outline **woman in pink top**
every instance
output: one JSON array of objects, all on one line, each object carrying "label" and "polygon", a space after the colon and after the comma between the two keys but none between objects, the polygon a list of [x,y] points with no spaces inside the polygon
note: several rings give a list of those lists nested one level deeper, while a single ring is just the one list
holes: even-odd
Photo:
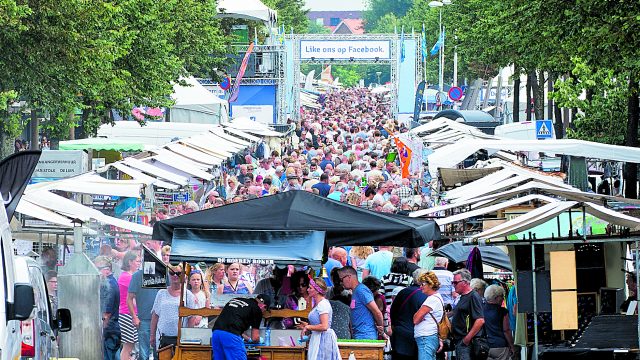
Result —
[{"label": "woman in pink top", "polygon": [[118,280],[120,296],[119,313],[119,324],[121,332],[122,351],[121,356],[121,360],[130,360],[133,349],[138,340],[137,330],[133,323],[131,314],[128,308],[126,301],[128,293],[128,288],[133,274],[140,267],[141,261],[139,252],[130,250],[126,252],[123,258],[121,267],[122,271]]}]

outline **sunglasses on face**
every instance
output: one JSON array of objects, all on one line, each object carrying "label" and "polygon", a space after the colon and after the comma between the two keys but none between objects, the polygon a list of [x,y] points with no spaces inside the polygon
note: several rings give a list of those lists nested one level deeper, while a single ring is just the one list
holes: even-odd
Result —
[{"label": "sunglasses on face", "polygon": [[454,281],[456,280],[452,281],[452,283],[454,286],[458,284],[459,283],[461,283],[465,281],[463,280]]},{"label": "sunglasses on face", "polygon": [[175,272],[171,270],[169,272],[171,276],[181,276],[182,274],[182,272],[181,271],[177,272]]}]

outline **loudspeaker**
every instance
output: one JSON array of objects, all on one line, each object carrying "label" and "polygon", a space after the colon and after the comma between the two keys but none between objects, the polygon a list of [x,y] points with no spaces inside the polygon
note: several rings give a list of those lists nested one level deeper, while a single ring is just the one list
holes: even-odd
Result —
[{"label": "loudspeaker", "polygon": [[[516,267],[515,271],[532,271],[531,251],[531,247],[528,245],[514,245],[515,251],[516,263]],[[536,269],[543,270],[545,266],[544,259],[544,245],[535,245]]]},{"label": "loudspeaker", "polygon": [[620,306],[624,301],[624,293],[623,289],[619,288],[600,288],[600,315],[609,314],[620,314]]},{"label": "loudspeaker", "polygon": [[[517,286],[518,308],[518,313],[533,313],[533,296],[532,273],[531,271],[521,271],[517,273]],[[550,271],[538,271],[536,274],[536,287],[537,309],[538,312],[551,312],[551,299],[550,276]]]}]

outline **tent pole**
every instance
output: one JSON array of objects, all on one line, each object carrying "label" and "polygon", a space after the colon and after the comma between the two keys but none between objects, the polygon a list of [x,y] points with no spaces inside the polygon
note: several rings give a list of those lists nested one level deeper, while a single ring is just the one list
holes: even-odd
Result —
[{"label": "tent pole", "polygon": [[[640,282],[640,262],[638,262],[638,246],[640,243],[640,241],[636,240],[636,256],[635,260],[636,280],[636,301],[638,298],[638,282]],[[640,311],[638,311],[638,334],[640,334]],[[640,347],[640,336],[638,336],[638,347]]]},{"label": "tent pole", "polygon": [[536,265],[535,246],[532,242],[531,245],[532,272],[533,304],[533,313],[534,345],[532,356],[532,360],[538,360],[538,321],[537,314],[538,316],[537,305],[537,298],[536,269]]}]

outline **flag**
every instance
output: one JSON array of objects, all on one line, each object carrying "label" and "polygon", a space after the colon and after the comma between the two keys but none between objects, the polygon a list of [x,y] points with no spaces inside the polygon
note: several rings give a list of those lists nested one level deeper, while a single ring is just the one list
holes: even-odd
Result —
[{"label": "flag", "polygon": [[328,65],[321,73],[321,81],[326,82],[330,84],[333,83],[333,79],[334,80],[331,73],[331,65]]},{"label": "flag", "polygon": [[440,51],[441,47],[443,47],[445,39],[445,33],[444,29],[443,29],[437,41],[434,45],[430,52],[430,56],[434,56]]},{"label": "flag", "polygon": [[283,25],[278,29],[280,44],[284,44],[285,30],[285,26]]},{"label": "flag", "polygon": [[244,57],[239,70],[232,88],[230,98],[229,96],[228,102],[235,102],[238,97],[240,84],[246,70],[248,64],[249,58],[254,46],[254,43],[251,43]]},{"label": "flag", "polygon": [[10,222],[22,195],[38,163],[41,153],[39,150],[31,150],[18,152],[11,155],[0,161],[0,197],[6,210],[7,220]]},{"label": "flag", "polygon": [[402,174],[402,178],[409,178],[409,168],[411,161],[412,152],[410,148],[396,136],[394,139],[396,146],[398,150],[398,155],[401,166]]},{"label": "flag", "polygon": [[416,90],[415,98],[414,111],[413,119],[411,128],[415,127],[414,126],[414,125],[419,124],[419,118],[420,112],[422,108],[422,104],[424,100],[424,93],[426,84],[425,81],[421,81],[418,86]]},{"label": "flag", "polygon": [[405,58],[405,53],[404,34],[404,26],[402,26],[401,35],[401,39],[400,60],[402,62],[404,62]]},{"label": "flag", "polygon": [[422,26],[421,43],[421,45],[422,61],[425,62],[427,57],[427,48],[426,35],[425,26],[423,22]]}]

